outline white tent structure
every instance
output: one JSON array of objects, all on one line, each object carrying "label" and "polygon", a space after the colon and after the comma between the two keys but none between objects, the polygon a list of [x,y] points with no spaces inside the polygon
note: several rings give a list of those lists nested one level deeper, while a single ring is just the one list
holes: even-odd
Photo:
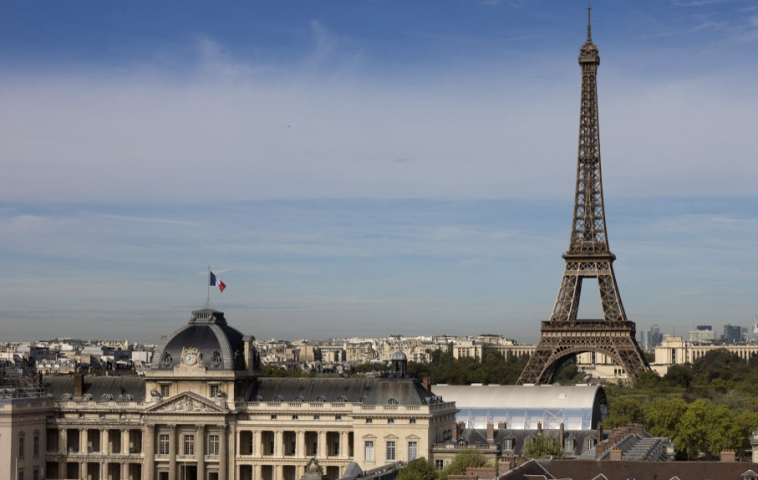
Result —
[{"label": "white tent structure", "polygon": [[454,401],[459,411],[456,421],[465,423],[466,428],[486,428],[488,423],[497,424],[504,421],[508,429],[536,429],[539,421],[544,429],[558,429],[562,422],[566,430],[592,430],[609,414],[606,396],[602,387],[586,385],[488,385],[474,384],[465,386],[437,385],[432,386],[432,392],[446,401]]}]

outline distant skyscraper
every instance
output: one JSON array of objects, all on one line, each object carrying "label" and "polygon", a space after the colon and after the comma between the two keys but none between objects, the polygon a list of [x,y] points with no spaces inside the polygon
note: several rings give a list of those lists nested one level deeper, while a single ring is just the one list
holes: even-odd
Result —
[{"label": "distant skyscraper", "polygon": [[659,325],[654,325],[648,330],[644,330],[640,332],[640,338],[641,348],[646,351],[650,351],[654,350],[656,346],[660,344],[662,340],[662,335],[658,326]]},{"label": "distant skyscraper", "polygon": [[739,326],[735,326],[728,324],[724,325],[723,341],[726,343],[737,343],[742,342],[742,328]]}]

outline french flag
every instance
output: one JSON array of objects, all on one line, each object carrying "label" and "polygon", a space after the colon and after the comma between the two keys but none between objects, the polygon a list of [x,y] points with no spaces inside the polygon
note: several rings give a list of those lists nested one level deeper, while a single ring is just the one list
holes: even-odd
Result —
[{"label": "french flag", "polygon": [[219,279],[216,276],[213,272],[210,272],[210,286],[218,286],[220,292],[223,292],[226,287],[226,285]]}]

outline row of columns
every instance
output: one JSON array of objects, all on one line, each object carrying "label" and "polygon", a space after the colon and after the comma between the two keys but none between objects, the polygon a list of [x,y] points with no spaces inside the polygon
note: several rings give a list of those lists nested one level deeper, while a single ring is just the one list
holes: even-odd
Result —
[{"label": "row of columns", "polygon": [[[279,458],[292,455],[286,455],[284,440],[284,432],[290,430],[280,430],[272,431],[274,434],[274,451],[273,455],[268,454],[263,443],[263,432],[268,430],[253,430],[253,439],[252,456],[261,457],[270,456]],[[348,458],[349,446],[349,432],[345,431],[331,432],[321,431],[317,431],[318,437],[317,459],[324,459],[328,458],[329,446],[327,443],[327,433],[339,433],[339,453],[336,458]],[[304,457],[306,454],[306,447],[305,440],[307,431],[296,431],[296,451],[295,456]],[[250,430],[240,430],[237,434],[237,445],[241,445],[241,435],[245,432],[250,432]]]},{"label": "row of columns", "polygon": [[[144,480],[155,480],[156,463],[155,458],[155,445],[156,433],[169,435],[168,467],[169,479],[179,478],[178,471],[177,455],[182,446],[182,437],[177,434],[177,425],[169,424],[156,432],[156,425],[147,425],[144,430],[146,459],[145,465]],[[194,454],[189,457],[196,461],[197,479],[204,480],[206,475],[205,455],[206,437],[206,426],[197,424],[194,436]],[[228,444],[226,432],[227,425],[218,425],[219,447],[218,456],[219,460],[218,467],[218,473],[219,479],[225,479],[227,475],[228,459]]]},{"label": "row of columns", "polygon": [[[120,429],[121,441],[121,451],[117,451],[111,452],[109,441],[109,429],[99,428],[100,436],[100,449],[97,453],[103,456],[78,462],[80,475],[84,478],[87,474],[88,464],[95,463],[99,464],[99,478],[104,479],[108,478],[108,466],[113,463],[120,465],[121,479],[129,479],[129,462],[108,462],[105,457],[109,454],[129,454],[129,441],[130,429]],[[78,428],[79,436],[78,452],[83,454],[88,453],[89,435],[89,431],[96,429],[82,428]],[[68,449],[68,428],[61,428],[59,431],[59,451],[66,453]],[[68,461],[61,461],[58,466],[58,478],[67,478]]]},{"label": "row of columns", "polygon": [[[120,454],[130,454],[129,447],[130,429],[120,429],[121,440],[120,451],[116,451],[110,452],[109,433],[112,429],[99,428],[100,436],[100,450],[96,453],[111,454],[109,453]],[[82,428],[78,428],[79,434],[79,452],[86,453],[88,452],[89,431],[97,429]],[[68,428],[62,428],[59,432],[59,451],[64,452],[68,450]]]}]

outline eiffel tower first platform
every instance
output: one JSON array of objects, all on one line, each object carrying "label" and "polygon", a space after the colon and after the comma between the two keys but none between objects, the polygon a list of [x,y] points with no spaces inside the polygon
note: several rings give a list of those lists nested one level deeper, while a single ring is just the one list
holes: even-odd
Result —
[{"label": "eiffel tower first platform", "polygon": [[[549,321],[542,321],[540,342],[518,380],[519,384],[538,384],[551,382],[558,367],[569,358],[583,352],[595,352],[605,354],[621,366],[633,383],[649,366],[635,339],[636,325],[627,319],[622,303],[612,265],[616,257],[609,250],[605,218],[602,188],[596,73],[600,62],[598,50],[591,38],[590,8],[588,8],[587,40],[580,49],[579,62],[582,72],[581,108],[575,201],[569,249],[563,256],[566,263],[557,298]],[[603,318],[598,320],[581,320],[577,318],[582,282],[586,278],[597,279],[600,296]]]}]

